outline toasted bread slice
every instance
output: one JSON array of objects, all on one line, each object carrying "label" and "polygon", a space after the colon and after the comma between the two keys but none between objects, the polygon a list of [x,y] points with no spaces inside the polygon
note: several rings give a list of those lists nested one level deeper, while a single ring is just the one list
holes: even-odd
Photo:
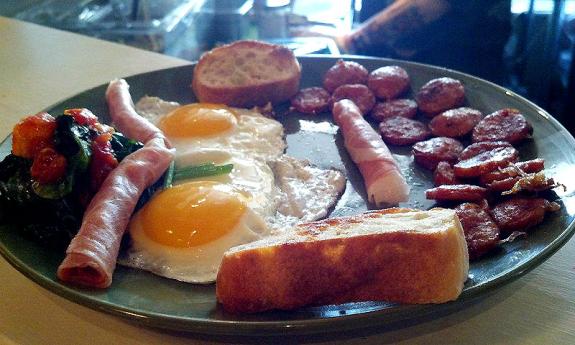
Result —
[{"label": "toasted bread slice", "polygon": [[238,313],[243,312],[248,313],[276,309],[288,310],[308,305],[335,304],[358,301],[385,301],[403,303],[441,303],[456,299],[460,294],[467,276],[469,265],[467,248],[461,225],[454,210],[436,209],[425,211],[402,209],[387,209],[349,217],[328,219],[296,226],[293,230],[251,243],[232,248],[224,255],[217,278],[216,287],[217,299],[227,311]]},{"label": "toasted bread slice", "polygon": [[232,106],[245,108],[264,105],[269,102],[276,104],[288,100],[298,92],[301,74],[301,67],[291,50],[282,46],[256,41],[238,41],[233,43],[216,48],[202,55],[194,70],[192,85],[193,90],[196,96],[201,102],[222,103]]}]

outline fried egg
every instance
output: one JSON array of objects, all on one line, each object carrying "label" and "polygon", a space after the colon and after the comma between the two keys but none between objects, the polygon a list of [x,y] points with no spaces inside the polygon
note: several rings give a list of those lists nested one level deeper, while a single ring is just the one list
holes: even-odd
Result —
[{"label": "fried egg", "polygon": [[132,244],[130,251],[130,266],[144,268],[154,273],[165,277],[193,283],[202,283],[214,281],[223,252],[233,246],[254,241],[269,231],[267,226],[260,217],[251,210],[242,194],[229,185],[210,181],[194,181],[177,185],[154,195],[132,219],[129,228]]},{"label": "fried egg", "polygon": [[164,277],[195,283],[210,283],[214,281],[224,252],[232,247],[259,239],[273,232],[284,231],[299,222],[315,220],[326,215],[345,187],[345,179],[340,171],[320,169],[282,154],[286,147],[282,125],[277,121],[267,117],[254,110],[232,108],[221,105],[200,103],[183,105],[153,97],[145,97],[136,104],[137,111],[161,129],[176,149],[176,170],[208,163],[219,165],[233,164],[231,173],[174,182],[174,187],[157,192],[133,217],[129,225],[130,247],[118,258],[121,264],[150,271]]},{"label": "fried egg", "polygon": [[284,137],[283,126],[276,120],[269,118],[254,110],[228,107],[224,105],[202,103],[198,103],[181,106],[174,102],[166,102],[156,97],[145,97],[136,104],[138,112],[162,130],[176,149],[176,163],[181,167],[180,157],[185,156],[190,151],[194,152],[203,149],[230,151],[264,161],[274,159],[282,155],[286,147]]}]

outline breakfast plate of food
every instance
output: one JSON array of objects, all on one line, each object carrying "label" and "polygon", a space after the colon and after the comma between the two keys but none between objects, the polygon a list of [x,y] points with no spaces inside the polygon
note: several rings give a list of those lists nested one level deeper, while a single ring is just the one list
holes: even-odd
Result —
[{"label": "breakfast plate of food", "polygon": [[572,237],[574,230],[575,140],[548,112],[505,88],[460,72],[421,64],[380,58],[308,56],[295,58],[285,51],[247,45],[233,46],[232,55],[215,49],[194,64],[132,76],[81,93],[19,122],[0,148],[0,252],[6,260],[34,282],[74,302],[153,327],[213,334],[277,334],[334,331],[420,319],[454,310],[537,267]]}]

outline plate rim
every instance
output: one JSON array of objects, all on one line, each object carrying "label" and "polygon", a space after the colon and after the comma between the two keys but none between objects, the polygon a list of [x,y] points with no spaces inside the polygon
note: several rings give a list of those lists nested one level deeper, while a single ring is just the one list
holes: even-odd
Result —
[{"label": "plate rim", "polygon": [[[546,245],[543,250],[529,260],[502,272],[488,281],[479,284],[468,290],[464,290],[457,300],[442,304],[402,305],[390,312],[384,308],[353,314],[311,319],[271,321],[221,320],[192,317],[183,317],[144,311],[139,311],[95,298],[84,292],[97,290],[75,288],[58,282],[33,270],[17,257],[0,240],[0,255],[6,259],[8,263],[30,280],[51,292],[72,302],[106,314],[118,316],[125,320],[132,321],[154,328],[205,334],[230,335],[253,335],[254,330],[258,330],[258,335],[297,334],[313,334],[331,329],[346,330],[370,327],[394,315],[391,323],[424,318],[434,312],[447,312],[462,307],[468,303],[484,296],[489,292],[516,280],[540,265],[556,252],[575,235],[575,219],[554,240]],[[558,131],[566,133],[569,141],[575,148],[575,139],[558,120],[538,105],[510,90],[494,83],[463,72],[442,67],[409,61],[375,57],[351,55],[328,56],[319,54],[304,55],[297,58],[307,60],[319,59],[335,61],[339,58],[360,61],[380,61],[386,65],[398,62],[402,64],[442,71],[463,76],[468,79],[481,82],[520,101],[552,124]],[[124,77],[127,80],[154,73],[161,73],[166,71],[193,68],[198,62],[191,62],[190,64],[149,71]],[[93,91],[107,84],[100,84],[58,101],[42,111],[56,108],[70,99]],[[10,133],[0,144],[2,148],[11,137]],[[418,312],[417,318],[409,315],[414,309]]]}]

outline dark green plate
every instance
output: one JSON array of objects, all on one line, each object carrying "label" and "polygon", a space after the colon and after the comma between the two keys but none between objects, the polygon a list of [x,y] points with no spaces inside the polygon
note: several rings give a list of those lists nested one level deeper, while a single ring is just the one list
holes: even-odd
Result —
[{"label": "dark green plate", "polygon": [[[17,229],[0,226],[0,252],[16,268],[35,282],[55,293],[80,304],[156,327],[212,334],[278,334],[323,332],[378,325],[388,325],[404,321],[437,316],[454,309],[463,307],[467,302],[517,278],[544,261],[572,236],[575,209],[574,184],[569,175],[575,175],[575,142],[572,136],[545,111],[521,97],[494,84],[454,71],[418,64],[390,60],[351,57],[371,70],[385,65],[396,64],[405,68],[411,76],[414,91],[432,78],[447,76],[461,80],[466,86],[467,104],[486,113],[505,107],[518,108],[535,127],[534,138],[519,147],[522,159],[541,157],[545,159],[549,174],[568,186],[567,192],[559,192],[560,211],[551,215],[527,237],[502,246],[501,250],[471,265],[469,279],[460,298],[455,302],[438,305],[396,305],[373,302],[306,308],[288,312],[270,312],[253,315],[232,315],[224,312],[215,302],[215,287],[186,284],[158,277],[143,271],[118,267],[115,272],[112,286],[106,290],[87,290],[72,288],[61,284],[55,277],[56,269],[63,257],[63,253],[53,253],[18,236]],[[305,116],[287,113],[287,107],[278,109],[278,119],[285,124],[289,154],[301,158],[308,158],[319,166],[339,168],[346,172],[349,180],[345,194],[330,216],[358,213],[369,208],[364,199],[365,193],[361,177],[342,146],[342,139],[328,116]],[[189,89],[193,69],[191,65],[138,75],[128,78],[134,100],[146,95],[153,95],[183,103],[195,101]],[[432,186],[430,173],[414,165],[409,148],[391,147],[412,189],[410,202],[400,206],[428,208],[434,204],[424,199],[424,190]],[[106,121],[108,117],[103,86],[79,94],[47,110],[58,115],[64,108],[87,107]],[[300,58],[303,67],[302,87],[321,85],[322,74],[337,61],[333,58],[313,56]],[[11,150],[8,139],[0,147],[0,159]]]}]

